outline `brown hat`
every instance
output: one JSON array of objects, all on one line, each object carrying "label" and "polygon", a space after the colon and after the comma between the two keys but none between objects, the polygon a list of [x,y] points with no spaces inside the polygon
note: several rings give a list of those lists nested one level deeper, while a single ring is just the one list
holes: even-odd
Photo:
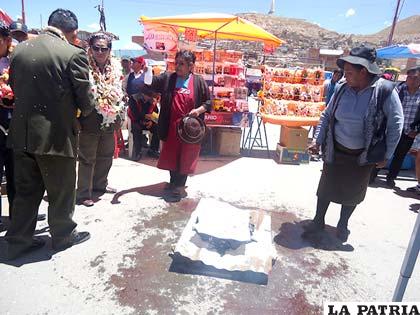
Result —
[{"label": "brown hat", "polygon": [[194,117],[186,116],[179,121],[177,128],[177,132],[179,137],[183,142],[191,144],[196,144],[200,143],[203,139],[205,135],[206,127],[204,121],[198,117]]}]

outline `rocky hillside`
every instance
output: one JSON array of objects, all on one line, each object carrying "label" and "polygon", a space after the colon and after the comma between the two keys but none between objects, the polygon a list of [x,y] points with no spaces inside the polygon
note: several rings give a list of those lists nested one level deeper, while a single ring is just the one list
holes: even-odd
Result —
[{"label": "rocky hillside", "polygon": [[[416,15],[402,20],[398,22],[394,32],[393,41],[396,43],[405,43],[420,42],[420,15]],[[379,45],[383,42],[387,42],[391,27],[388,27],[377,33],[370,35],[356,35],[357,40],[371,42]]]},{"label": "rocky hillside", "polygon": [[[252,13],[242,13],[236,14],[260,26],[269,32],[286,41],[286,44],[276,50],[275,56],[293,59],[306,56],[308,48],[347,49],[361,43],[368,43],[378,47],[386,45],[390,28],[389,27],[377,33],[369,35],[346,34],[342,34],[326,29],[302,19],[287,18],[271,15]],[[420,42],[420,15],[415,15],[398,22],[394,35],[394,43],[401,43]],[[261,52],[261,44],[257,43],[234,41],[220,41],[219,46],[228,49],[237,49],[246,52],[251,55]]]}]

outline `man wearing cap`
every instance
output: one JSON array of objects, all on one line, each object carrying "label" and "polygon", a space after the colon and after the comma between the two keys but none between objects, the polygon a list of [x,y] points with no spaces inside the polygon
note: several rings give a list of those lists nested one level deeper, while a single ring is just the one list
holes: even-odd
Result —
[{"label": "man wearing cap", "polygon": [[133,71],[129,74],[127,80],[127,84],[125,90],[128,96],[131,96],[139,92],[141,88],[144,84],[144,76],[145,74],[143,70],[145,65],[145,61],[144,58],[140,57],[135,57],[137,58],[132,58],[131,61],[132,62],[131,67]]},{"label": "man wearing cap", "polygon": [[337,86],[328,107],[323,112],[315,134],[314,141],[309,150],[313,153],[318,153],[321,148],[324,164],[317,192],[317,205],[315,218],[306,227],[302,237],[312,237],[324,229],[325,225],[325,216],[330,202],[341,204],[341,212],[336,232],[337,237],[343,242],[347,241],[349,233],[348,226],[349,219],[357,205],[364,200],[371,172],[374,167],[383,167],[391,157],[400,137],[403,124],[403,115],[400,101],[392,83],[377,76],[382,73],[376,63],[376,49],[362,45],[351,50],[350,55],[337,60],[337,65],[344,70],[346,81]]},{"label": "man wearing cap", "polygon": [[12,38],[19,42],[19,43],[24,41],[28,39],[28,29],[26,25],[21,23],[22,22],[15,21],[10,24],[10,31]]},{"label": "man wearing cap", "polygon": [[402,105],[404,116],[404,128],[400,139],[393,156],[386,179],[387,186],[391,188],[395,187],[395,180],[397,177],[403,163],[405,157],[412,145],[419,130],[415,128],[418,123],[415,118],[420,109],[420,67],[415,67],[408,70],[406,82],[399,86],[399,94]]},{"label": "man wearing cap", "polygon": [[75,229],[77,225],[74,220],[77,142],[78,129],[76,119],[76,115],[78,108],[83,116],[88,116],[94,108],[94,101],[90,83],[87,56],[83,50],[72,45],[77,35],[78,21],[74,13],[68,10],[56,9],[50,16],[44,33],[33,39],[28,41],[28,45],[17,45],[12,55],[10,66],[10,84],[15,94],[15,108],[11,122],[8,143],[14,151],[16,196],[14,200],[12,221],[5,238],[8,243],[8,259],[14,259],[27,251],[44,245],[44,241],[33,237],[39,205],[46,189],[49,198],[48,221],[54,250],[62,250],[88,240],[91,235],[87,232],[79,232]]}]

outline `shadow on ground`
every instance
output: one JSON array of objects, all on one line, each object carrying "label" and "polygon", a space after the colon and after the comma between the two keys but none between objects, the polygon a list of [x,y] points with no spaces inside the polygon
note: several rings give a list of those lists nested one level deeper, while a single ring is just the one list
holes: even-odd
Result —
[{"label": "shadow on ground", "polygon": [[400,188],[396,187],[394,189],[394,193],[399,196],[405,198],[409,198],[416,199],[420,200],[420,196],[419,194],[415,192],[411,192],[406,190],[401,190]]},{"label": "shadow on ground", "polygon": [[117,192],[114,196],[111,202],[112,204],[116,204],[120,203],[119,198],[124,195],[131,193],[139,193],[139,194],[151,196],[156,197],[162,197],[164,193],[164,188],[167,183],[165,182],[161,182],[156,184],[145,186],[140,187],[136,187],[120,191]]},{"label": "shadow on ground", "polygon": [[418,203],[414,203],[413,205],[412,203],[409,207],[409,210],[415,213],[419,213],[420,209],[420,204]]},{"label": "shadow on ground", "polygon": [[0,263],[16,267],[20,267],[24,265],[44,261],[50,260],[56,252],[51,249],[51,241],[50,237],[46,235],[38,236],[38,237],[45,241],[45,245],[41,248],[31,251],[26,252],[16,259],[8,261],[7,258],[7,243],[3,237],[0,238]]},{"label": "shadow on ground", "polygon": [[[230,156],[208,155],[200,156],[195,175],[204,174],[229,164],[242,157],[240,156]],[[133,161],[134,162],[152,167],[156,167],[158,160],[153,158],[147,157],[143,157],[137,161]],[[132,161],[128,158],[124,156],[120,158],[126,159]]]}]

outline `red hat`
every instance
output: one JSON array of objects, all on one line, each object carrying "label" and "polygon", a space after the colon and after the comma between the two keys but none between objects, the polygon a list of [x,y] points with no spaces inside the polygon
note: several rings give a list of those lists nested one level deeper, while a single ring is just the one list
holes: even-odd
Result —
[{"label": "red hat", "polygon": [[145,63],[145,61],[143,57],[134,57],[136,58],[131,58],[132,63],[133,62],[137,62],[144,65]]}]

